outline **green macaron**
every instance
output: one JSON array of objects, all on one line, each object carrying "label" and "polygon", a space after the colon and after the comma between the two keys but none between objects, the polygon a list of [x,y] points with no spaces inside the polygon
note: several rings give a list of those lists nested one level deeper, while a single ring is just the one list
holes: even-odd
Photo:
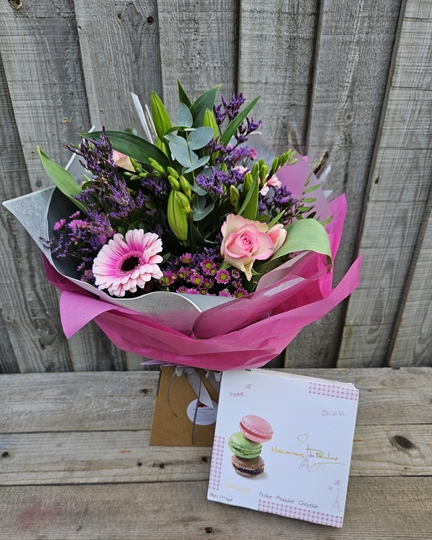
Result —
[{"label": "green macaron", "polygon": [[262,445],[261,443],[253,442],[245,438],[243,434],[239,432],[233,434],[229,437],[228,444],[231,451],[237,456],[244,459],[252,459],[257,457],[261,454]]}]

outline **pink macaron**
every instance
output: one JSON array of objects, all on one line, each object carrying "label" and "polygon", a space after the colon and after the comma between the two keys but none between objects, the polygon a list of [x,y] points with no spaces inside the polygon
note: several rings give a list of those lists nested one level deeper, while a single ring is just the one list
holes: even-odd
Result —
[{"label": "pink macaron", "polygon": [[261,417],[254,415],[246,415],[240,422],[240,429],[244,436],[248,439],[252,441],[261,443],[266,442],[271,440],[273,434],[273,430],[271,424],[266,420]]}]

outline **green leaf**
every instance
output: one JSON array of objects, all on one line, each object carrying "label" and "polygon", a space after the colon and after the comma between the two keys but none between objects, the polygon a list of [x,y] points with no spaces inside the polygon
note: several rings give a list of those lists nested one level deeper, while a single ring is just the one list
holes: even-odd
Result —
[{"label": "green leaf", "polygon": [[303,194],[308,193],[314,191],[320,187],[320,184],[315,184],[315,185],[309,188],[304,190],[303,193]]},{"label": "green leaf", "polygon": [[221,141],[225,144],[228,144],[236,131],[240,125],[259,100],[261,96],[258,96],[248,105],[241,111],[237,117],[233,119],[224,132],[221,137]]},{"label": "green leaf", "polygon": [[303,251],[311,251],[322,254],[327,255],[329,264],[331,264],[332,260],[329,238],[325,229],[321,223],[313,219],[305,219],[291,223],[287,228],[287,239],[280,249],[276,252],[270,260],[276,259],[291,253]]},{"label": "green leaf", "polygon": [[186,106],[190,108],[192,103],[191,102],[185,91],[182,86],[179,80],[177,80],[178,91],[179,99],[180,102],[185,104]]},{"label": "green leaf", "polygon": [[85,211],[85,207],[71,196],[74,195],[79,195],[81,191],[80,187],[71,174],[61,166],[51,160],[38,146],[37,151],[41,162],[47,174],[61,192],[65,195],[81,210]]},{"label": "green leaf", "polygon": [[195,183],[196,184],[191,185],[191,190],[196,193],[199,197],[202,197],[208,195],[206,194],[208,193]]},{"label": "green leaf", "polygon": [[199,127],[203,125],[203,121],[206,109],[212,110],[214,105],[215,100],[217,91],[223,85],[219,85],[205,92],[200,96],[197,99],[191,106],[190,109],[194,119],[194,123],[192,124],[196,127]]},{"label": "green leaf", "polygon": [[188,145],[186,139],[177,135],[169,134],[167,134],[163,137],[168,141],[178,145],[181,146],[187,147]]},{"label": "green leaf", "polygon": [[155,92],[152,92],[151,99],[151,106],[153,121],[155,126],[156,132],[160,140],[163,140],[164,135],[171,126],[171,122],[169,116],[163,103],[159,97]]},{"label": "green leaf", "polygon": [[204,147],[213,139],[214,135],[213,128],[209,127],[199,127],[194,131],[190,133],[188,137],[188,141],[189,147],[193,150],[198,150]]},{"label": "green leaf", "polygon": [[[193,163],[193,165],[186,170],[185,169],[184,174],[187,174],[203,166],[209,161],[210,157],[211,156],[204,156],[197,161]],[[193,152],[191,153],[194,155],[195,155]]]},{"label": "green leaf", "polygon": [[258,174],[256,174],[252,184],[247,193],[244,201],[239,211],[238,210],[238,215],[242,216],[246,219],[255,220],[257,215],[258,203],[258,189],[259,179]]},{"label": "green leaf", "polygon": [[193,118],[191,113],[188,107],[184,103],[180,103],[177,112],[177,123],[180,125],[185,126],[189,128],[191,128],[193,124]]},{"label": "green leaf", "polygon": [[205,209],[194,211],[193,214],[193,220],[196,221],[200,221],[203,219],[212,212],[215,206],[215,202],[211,202],[211,204],[204,208]]},{"label": "green leaf", "polygon": [[[142,162],[150,166],[149,158],[152,158],[166,168],[170,163],[165,154],[161,150],[151,143],[139,137],[129,133],[114,131],[107,131],[106,134],[110,141],[114,149],[132,158]],[[81,137],[89,139],[93,138],[97,140],[100,139],[101,132],[83,133],[78,133]]]},{"label": "green leaf", "polygon": [[169,147],[174,157],[181,165],[185,167],[189,167],[198,161],[198,156],[193,152],[189,150],[187,146],[181,146],[175,143],[169,142]]}]

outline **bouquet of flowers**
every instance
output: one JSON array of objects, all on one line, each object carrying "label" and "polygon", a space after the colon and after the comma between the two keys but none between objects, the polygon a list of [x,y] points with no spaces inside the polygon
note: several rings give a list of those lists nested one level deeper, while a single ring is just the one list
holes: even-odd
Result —
[{"label": "bouquet of flowers", "polygon": [[64,169],[38,149],[43,166],[57,188],[51,195],[47,216],[48,234],[41,243],[51,263],[46,265],[47,275],[53,284],[62,290],[61,313],[65,333],[68,337],[93,318],[119,348],[164,362],[221,370],[261,366],[281,352],[303,326],[322,316],[351,292],[358,283],[359,259],[334,291],[331,285],[333,260],[340,241],[346,205],[343,197],[328,205],[306,160],[290,149],[268,162],[257,155],[257,150],[247,145],[248,137],[258,130],[260,123],[249,116],[259,97],[247,104],[241,94],[215,105],[218,87],[212,88],[192,102],[179,82],[179,104],[175,120],[171,120],[161,99],[153,92],[146,130],[148,139],[139,138],[133,129],[123,132],[105,131],[83,134],[81,145],[68,148],[77,155],[86,173],[79,183]]}]

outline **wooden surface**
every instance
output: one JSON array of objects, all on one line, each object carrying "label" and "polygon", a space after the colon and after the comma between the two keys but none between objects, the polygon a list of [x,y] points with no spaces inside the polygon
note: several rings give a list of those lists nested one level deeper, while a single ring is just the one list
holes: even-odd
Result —
[{"label": "wooden surface", "polygon": [[302,374],[353,382],[361,391],[344,525],[341,530],[249,510],[208,502],[206,494],[211,457],[211,448],[148,447],[148,440],[158,376],[154,373],[97,373],[4,375],[0,380],[0,540],[46,539],[153,539],[244,538],[337,539],[430,539],[432,535],[430,504],[432,493],[432,408],[430,390],[432,386],[432,368],[374,369],[290,370]]},{"label": "wooden surface", "polygon": [[[362,281],[359,287],[350,297],[338,365],[345,368],[352,365],[381,366],[388,362],[391,351],[388,346],[394,343],[394,336],[398,331],[396,321],[403,321],[400,317],[404,297],[411,286],[411,298],[418,293],[422,297],[426,292],[417,281],[407,282],[421,224],[429,218],[425,212],[432,174],[432,162],[430,130],[430,114],[424,114],[431,101],[430,83],[432,74],[432,1],[415,2],[408,0],[402,12],[379,136],[371,169],[369,191],[366,203],[359,249],[363,256],[363,271],[374,274],[371,279]],[[405,324],[410,327],[414,340],[421,341],[425,331],[425,320],[417,310],[418,304],[406,313]],[[412,346],[402,361],[405,351],[399,353],[399,362],[404,364],[430,362],[430,352],[423,350],[420,359],[414,360]],[[427,132],[429,136],[423,139],[420,134]],[[403,346],[398,340],[397,347]]]},{"label": "wooden surface", "polygon": [[[212,85],[223,83],[223,95],[229,97],[232,91],[243,92],[248,100],[263,94],[253,116],[263,120],[262,129],[266,143],[278,151],[284,151],[289,140],[314,161],[325,151],[332,169],[324,180],[324,188],[348,195],[348,215],[336,266],[335,285],[359,252],[364,254],[361,285],[349,301],[301,332],[288,348],[287,367],[361,367],[391,365],[432,365],[430,341],[432,321],[427,311],[431,294],[432,272],[428,252],[428,199],[432,175],[431,130],[432,0],[351,0],[285,0],[93,0],[4,0],[0,5],[0,192],[2,201],[51,185],[36,156],[37,145],[64,166],[70,156],[62,144],[78,141],[77,132],[87,130],[93,123],[117,130],[132,126],[142,132],[128,92],[134,91],[146,104],[153,89],[165,100],[171,114],[175,112],[177,77],[193,98]],[[62,333],[56,292],[45,280],[37,253],[23,230],[2,206],[0,210],[0,234],[4,241],[0,266],[0,373],[66,371],[141,370],[141,358],[116,350],[93,323],[67,341]]]}]

